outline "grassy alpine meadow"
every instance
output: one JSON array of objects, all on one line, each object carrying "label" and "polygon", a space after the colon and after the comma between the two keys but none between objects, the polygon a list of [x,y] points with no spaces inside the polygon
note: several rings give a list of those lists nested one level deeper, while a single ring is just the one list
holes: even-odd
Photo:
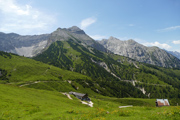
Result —
[{"label": "grassy alpine meadow", "polygon": [[[0,70],[5,70],[7,73],[3,76],[6,76],[5,80],[4,78],[4,82],[17,83],[21,82],[23,83],[35,81],[56,81],[71,80],[75,80],[77,79],[82,80],[87,79],[91,80],[92,79],[88,77],[78,73],[65,70],[37,61],[24,57],[15,55],[13,54],[2,52],[0,52]],[[3,81],[0,81],[2,83]]]},{"label": "grassy alpine meadow", "polygon": [[[129,120],[143,120],[147,119],[158,120],[180,120],[180,106],[160,107],[155,107],[155,99],[130,98],[116,98],[101,96],[89,96],[94,104],[93,107],[90,107],[81,103],[78,99],[73,96],[71,96],[73,100],[66,98],[68,97],[59,92],[55,91],[40,90],[31,88],[22,87],[14,86],[15,85],[0,84],[0,120],[58,120],[118,120],[122,119]],[[134,105],[131,107],[123,108],[119,108],[119,106],[125,106],[128,105]]]}]

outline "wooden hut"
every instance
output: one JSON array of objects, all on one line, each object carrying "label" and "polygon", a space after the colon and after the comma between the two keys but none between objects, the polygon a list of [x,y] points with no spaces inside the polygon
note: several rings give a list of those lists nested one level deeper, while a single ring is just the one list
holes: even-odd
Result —
[{"label": "wooden hut", "polygon": [[156,99],[156,100],[155,104],[156,102],[156,107],[166,106],[170,106],[168,99]]},{"label": "wooden hut", "polygon": [[88,98],[88,94],[86,94],[74,92],[73,93],[72,91],[68,93],[71,94],[75,96],[77,98],[81,100],[90,101],[91,101],[89,97]]}]

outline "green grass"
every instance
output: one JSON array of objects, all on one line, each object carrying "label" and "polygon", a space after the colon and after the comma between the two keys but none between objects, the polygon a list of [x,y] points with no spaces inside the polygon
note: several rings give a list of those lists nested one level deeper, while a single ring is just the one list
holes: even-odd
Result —
[{"label": "green grass", "polygon": [[40,81],[44,81],[65,80],[73,80],[80,79],[82,80],[87,79],[91,80],[92,79],[88,77],[78,73],[65,70],[59,68],[37,61],[27,58],[19,56],[13,55],[12,54],[10,58],[1,56],[0,57],[1,62],[0,63],[0,69],[6,70],[7,72],[7,77],[9,80],[9,82],[17,82]]},{"label": "green grass", "polygon": [[[59,92],[53,91],[39,90],[31,88],[20,87],[9,85],[0,84],[0,120],[6,120],[10,119],[14,120],[18,119],[19,120],[71,120],[92,120],[90,119],[97,120],[117,120],[121,119],[132,120],[142,120],[147,119],[160,120],[158,119],[167,120],[171,119],[176,120],[180,119],[180,107],[173,106],[169,107],[155,107],[154,99],[125,98],[121,99],[113,98],[102,96],[96,96],[96,99],[94,96],[90,96],[94,104],[93,108],[87,106],[80,103],[79,100],[72,96],[73,100],[68,99],[65,95],[63,95]],[[134,104],[135,106],[127,108],[123,108],[119,109],[118,107],[124,105],[131,105]]]}]

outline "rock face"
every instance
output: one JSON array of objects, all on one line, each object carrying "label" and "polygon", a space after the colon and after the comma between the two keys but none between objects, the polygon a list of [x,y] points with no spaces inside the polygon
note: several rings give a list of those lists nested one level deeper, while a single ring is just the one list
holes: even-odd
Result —
[{"label": "rock face", "polygon": [[22,36],[14,33],[6,34],[1,32],[0,35],[0,51],[4,51],[13,53],[23,56],[23,55],[27,57],[32,57],[41,52],[41,51],[46,45],[50,35],[48,34],[39,35],[35,35],[31,36],[32,35]]},{"label": "rock face", "polygon": [[105,52],[109,51],[100,44],[87,35],[84,31],[79,28],[75,26],[72,27],[68,28],[59,28],[55,31],[52,33],[51,34],[50,38],[48,42],[47,47],[51,45],[53,42],[58,41],[63,41],[72,40],[77,42],[81,42],[81,43],[92,47],[98,50]]},{"label": "rock face", "polygon": [[115,54],[116,54],[128,57],[139,61],[142,62],[154,65],[165,67],[180,67],[180,60],[175,57],[167,52],[157,47],[147,47],[142,45],[138,43],[133,40],[122,41],[116,38],[112,37],[108,38],[110,39],[104,39],[101,41],[98,42],[103,45],[106,48]]}]

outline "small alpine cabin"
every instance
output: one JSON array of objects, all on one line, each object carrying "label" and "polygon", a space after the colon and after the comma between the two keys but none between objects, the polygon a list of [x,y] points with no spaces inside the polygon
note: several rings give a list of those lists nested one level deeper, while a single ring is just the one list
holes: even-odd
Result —
[{"label": "small alpine cabin", "polygon": [[72,91],[68,93],[71,94],[75,96],[77,98],[81,100],[87,101],[91,101],[91,100],[88,96],[88,94],[86,94],[74,92],[73,93]]},{"label": "small alpine cabin", "polygon": [[155,104],[156,102],[156,107],[166,106],[170,106],[169,101],[168,103],[168,99],[156,99],[156,100]]}]

